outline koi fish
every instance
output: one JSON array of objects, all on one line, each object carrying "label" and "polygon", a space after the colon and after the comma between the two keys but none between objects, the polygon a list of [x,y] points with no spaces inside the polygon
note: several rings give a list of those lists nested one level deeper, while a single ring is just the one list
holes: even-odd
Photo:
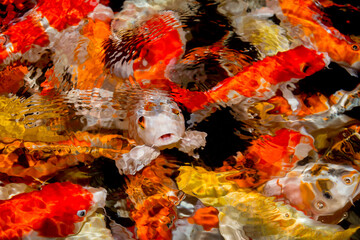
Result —
[{"label": "koi fish", "polygon": [[178,166],[177,164],[167,160],[164,156],[161,156],[154,160],[150,165],[145,167],[142,171],[132,176],[128,175],[127,188],[126,193],[128,194],[131,201],[134,205],[131,215],[136,224],[137,231],[137,235],[141,240],[150,239],[171,239],[171,230],[175,227],[173,223],[177,218],[176,205],[180,200],[180,194],[174,181],[169,176],[175,173]]},{"label": "koi fish", "polygon": [[233,77],[226,78],[209,90],[204,92],[192,91],[181,88],[176,84],[167,79],[156,79],[139,82],[140,87],[147,89],[155,88],[170,92],[173,99],[178,103],[186,107],[188,111],[193,112],[203,109],[210,104],[231,105],[238,103],[248,98],[261,100],[265,100],[273,96],[281,83],[300,80],[322,69],[326,66],[326,59],[323,55],[318,53],[314,50],[309,49],[303,46],[300,46],[288,51],[279,53],[277,55],[268,57],[254,63],[250,66],[244,67],[243,70]]},{"label": "koi fish", "polygon": [[208,171],[200,167],[181,166],[179,170],[180,174],[176,179],[179,189],[190,195],[197,197],[206,205],[216,207],[219,211],[219,225],[222,236],[226,239],[285,239],[348,239],[359,227],[343,230],[340,226],[328,224],[323,224],[308,217],[301,212],[290,206],[274,201],[274,197],[267,197],[256,191],[248,188],[240,188],[234,183],[225,179],[230,173],[219,173]]},{"label": "koi fish", "polygon": [[185,133],[185,121],[180,109],[174,101],[165,95],[161,97],[149,94],[134,107],[134,109],[130,111],[129,118],[129,136],[134,139],[139,144],[144,144],[150,146],[160,147],[159,148],[168,146],[178,142]]},{"label": "koi fish", "polygon": [[184,105],[191,112],[202,109],[206,105],[210,103],[225,104],[237,103],[246,98],[259,99],[267,99],[274,95],[280,84],[286,82],[299,80],[316,72],[324,68],[326,59],[322,54],[319,54],[314,50],[309,49],[303,46],[300,46],[285,52],[281,52],[274,56],[267,57],[244,68],[243,71],[232,77],[225,79],[209,90],[205,92],[193,92],[170,85],[173,97],[178,102]]},{"label": "koi fish", "polygon": [[[175,101],[183,105],[191,112],[202,109],[207,105],[213,103],[221,104],[239,101],[244,98],[267,99],[272,96],[277,89],[279,84],[285,82],[298,80],[310,75],[324,68],[327,60],[322,54],[319,54],[315,51],[302,46],[277,54],[279,55],[269,57],[257,62],[250,66],[244,67],[243,71],[234,76],[225,79],[209,90],[204,92],[192,91],[183,89],[169,79],[166,72],[174,63],[178,62],[183,53],[184,42],[179,32],[181,29],[181,23],[174,17],[174,12],[167,11],[153,16],[140,27],[136,27],[131,30],[113,31],[112,37],[104,44],[105,52],[105,61],[107,66],[118,76],[127,77],[139,84],[141,88],[148,89],[160,89],[170,92]],[[146,29],[155,29],[152,34],[147,33]],[[155,47],[155,44],[161,44],[159,48]],[[173,43],[168,46],[168,42]],[[161,52],[157,49],[163,49]],[[208,50],[212,50],[211,46]]]},{"label": "koi fish", "polygon": [[77,165],[81,162],[86,163],[92,162],[94,158],[105,157],[116,160],[121,159],[122,155],[129,152],[136,143],[130,139],[128,140],[120,135],[115,135],[91,134],[84,132],[78,132],[67,140],[54,142],[33,142],[18,140],[13,140],[7,139],[8,143],[0,142],[0,148],[2,152],[0,155],[0,172],[12,176],[42,178],[53,174],[68,167]]},{"label": "koi fish", "polygon": [[[104,62],[102,60],[104,50],[102,46],[104,41],[109,38],[110,32],[110,20],[113,16],[111,9],[99,4],[88,18],[84,18],[84,22],[75,29],[66,29],[59,34],[58,38],[54,40],[52,49],[54,53],[52,57],[53,66],[45,74],[46,79],[40,85],[42,95],[50,95],[55,93],[59,93],[73,89],[80,90],[89,90],[102,87],[105,84],[114,85],[117,80],[113,75],[111,81],[107,79],[108,74],[105,70]],[[103,19],[102,15],[106,15],[105,20],[100,20],[96,18]],[[69,79],[65,78],[66,74],[71,77]],[[89,18],[93,15],[95,19]]]},{"label": "koi fish", "polygon": [[308,38],[316,47],[318,51],[326,53],[330,56],[331,60],[340,64],[359,70],[360,68],[360,50],[359,44],[355,42],[348,37],[340,33],[337,29],[322,21],[324,13],[321,10],[321,5],[324,1],[325,5],[328,1],[319,0],[321,1],[305,0],[291,1],[279,0],[279,2],[282,12],[293,26],[299,26],[303,31],[304,36],[302,38]]},{"label": "koi fish", "polygon": [[69,235],[76,234],[80,229],[87,216],[91,215],[96,209],[101,208],[105,206],[106,191],[103,189],[99,189],[88,187],[84,187],[67,182],[55,183],[44,186],[41,190],[32,192],[19,194],[8,200],[1,200],[0,203],[1,214],[0,219],[0,235],[1,239],[15,239],[45,237],[65,237]]},{"label": "koi fish", "polygon": [[334,215],[338,210],[343,209],[350,202],[360,193],[359,189],[360,173],[350,166],[344,166],[332,164],[320,163],[310,163],[303,166],[298,166],[291,171],[283,178],[279,178],[273,179],[266,183],[263,189],[264,194],[267,196],[282,196],[286,202],[302,211],[307,215],[312,217],[316,220],[322,216]]},{"label": "koi fish", "polygon": [[181,57],[184,51],[184,43],[185,45],[184,35],[180,22],[176,17],[175,11],[164,11],[152,14],[150,18],[146,16],[136,22],[135,26],[129,29],[120,28],[115,17],[115,19],[112,24],[112,34],[109,39],[104,42],[105,53],[104,58],[106,65],[116,76],[127,78],[131,75],[136,81],[140,82],[155,79],[164,79],[169,64],[174,63]]},{"label": "koi fish", "polygon": [[128,118],[129,120],[129,137],[134,139],[139,146],[135,147],[128,153],[122,155],[122,159],[115,161],[120,173],[133,174],[148,164],[154,159],[159,156],[161,150],[175,147],[191,156],[198,157],[194,152],[195,149],[205,146],[206,142],[205,139],[207,134],[203,132],[189,130],[185,131],[185,121],[180,109],[174,101],[168,96],[161,91],[153,92],[144,92],[144,97],[137,102],[129,112]]},{"label": "koi fish", "polygon": [[291,130],[285,129],[281,129],[275,132],[274,136],[268,135],[262,135],[257,139],[253,140],[250,147],[243,154],[239,152],[233,161],[224,161],[224,166],[223,166],[214,170],[217,172],[228,172],[236,170],[232,175],[228,175],[226,179],[231,180],[237,183],[239,187],[254,187],[259,186],[264,183],[275,177],[282,177],[294,167],[297,162],[308,156],[311,151],[315,150],[314,143],[314,139],[309,135]]},{"label": "koi fish", "polygon": [[11,25],[4,31],[0,35],[1,42],[0,49],[0,64],[20,58],[22,54],[37,46],[42,47],[48,46],[52,41],[56,34],[70,26],[75,26],[86,16],[95,9],[98,4],[98,0],[80,1],[49,1],[39,0],[36,5],[15,24]]}]

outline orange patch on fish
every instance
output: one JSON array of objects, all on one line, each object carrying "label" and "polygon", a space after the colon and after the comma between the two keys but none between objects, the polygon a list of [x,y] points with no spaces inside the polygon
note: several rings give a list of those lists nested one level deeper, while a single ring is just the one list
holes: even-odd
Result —
[{"label": "orange patch on fish", "polygon": [[176,211],[174,203],[165,197],[159,196],[154,196],[152,197],[148,197],[141,206],[141,207],[132,213],[132,217],[136,223],[138,229],[137,232],[139,239],[144,240],[156,239],[160,240],[170,240],[172,235],[170,227],[167,225],[171,225],[176,215]]},{"label": "orange patch on fish", "polygon": [[97,0],[80,1],[64,0],[54,0],[50,1],[44,0],[39,0],[37,6],[37,12],[41,13],[42,16],[45,17],[50,24],[50,26],[60,31],[64,29],[69,26],[73,26],[78,24],[88,14],[93,11],[98,4]]},{"label": "orange patch on fish", "polygon": [[205,231],[209,231],[213,228],[218,228],[219,224],[219,221],[218,216],[219,212],[216,208],[212,207],[203,207],[205,208],[201,208],[196,211],[193,217],[188,218],[188,222],[192,224],[197,224],[203,226],[203,227]]},{"label": "orange patch on fish", "polygon": [[[88,55],[85,61],[86,62],[82,62],[77,66],[75,75],[77,80],[76,81],[75,88],[85,90],[87,89],[100,88],[102,85],[105,77],[103,73],[104,71],[104,64],[102,60],[103,53],[104,51],[102,46],[104,39],[108,38],[110,34],[110,27],[108,23],[96,20],[96,21],[89,19],[87,24],[84,27],[81,32],[83,36],[88,38],[89,42],[87,46],[87,53]],[[76,54],[73,58],[77,59]]]},{"label": "orange patch on fish", "polygon": [[14,25],[10,26],[7,30],[3,32],[0,40],[0,64],[9,56],[9,53],[24,53],[30,49],[34,45],[45,46],[50,43],[48,36],[45,32],[44,27],[40,24],[39,20],[29,15],[23,20]]},{"label": "orange patch on fish", "polygon": [[3,70],[0,73],[0,80],[1,78],[0,85],[0,94],[3,93],[15,93],[24,85],[24,81],[23,80],[26,73],[28,72],[27,67],[23,66],[18,66],[14,65],[16,66],[8,66]]}]

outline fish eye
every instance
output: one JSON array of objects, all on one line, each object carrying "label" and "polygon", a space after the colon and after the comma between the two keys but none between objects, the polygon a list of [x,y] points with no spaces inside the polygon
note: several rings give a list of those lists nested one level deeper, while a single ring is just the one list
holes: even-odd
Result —
[{"label": "fish eye", "polygon": [[317,203],[316,201],[315,207],[320,210],[321,208],[322,210],[325,206],[325,203],[322,201],[318,201]]},{"label": "fish eye", "polygon": [[305,65],[304,63],[301,67],[301,71],[304,73],[306,73],[306,71],[311,67],[309,65],[305,63]]},{"label": "fish eye", "polygon": [[343,179],[344,183],[348,185],[351,184],[352,184],[353,180],[352,182],[352,178],[348,177],[344,177]]},{"label": "fish eye", "polygon": [[77,212],[77,216],[80,217],[84,217],[86,214],[86,210],[80,210]]},{"label": "fish eye", "polygon": [[145,120],[144,116],[140,116],[142,117],[139,117],[138,121],[138,125],[139,125],[141,129],[145,129]]},{"label": "fish eye", "polygon": [[326,199],[332,199],[332,195],[328,192],[324,192],[323,195]]},{"label": "fish eye", "polygon": [[180,113],[180,111],[174,108],[172,108],[172,113],[173,113],[177,115],[181,114]]},{"label": "fish eye", "polygon": [[359,49],[359,45],[355,44],[354,43],[351,47],[352,50],[354,51],[358,51]]}]

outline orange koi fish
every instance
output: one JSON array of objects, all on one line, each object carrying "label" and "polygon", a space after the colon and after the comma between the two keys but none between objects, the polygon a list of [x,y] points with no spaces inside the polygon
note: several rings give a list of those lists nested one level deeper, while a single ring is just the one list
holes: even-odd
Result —
[{"label": "orange koi fish", "polygon": [[323,55],[318,53],[314,50],[309,49],[303,46],[301,46],[285,52],[281,52],[274,56],[267,57],[260,61],[254,63],[251,66],[245,67],[243,71],[232,77],[225,79],[211,89],[205,92],[192,92],[188,90],[179,88],[174,84],[167,84],[171,89],[174,99],[185,106],[189,111],[193,112],[201,109],[209,103],[228,103],[231,101],[239,101],[239,99],[244,98],[267,99],[272,96],[277,89],[279,84],[290,81],[295,81],[309,76],[325,67],[325,59]]},{"label": "orange koi fish", "polygon": [[97,189],[89,187],[84,187],[69,182],[55,183],[44,186],[41,190],[17,195],[8,200],[0,200],[0,238],[12,240],[27,237],[30,239],[34,239],[38,237],[65,237],[72,234],[76,234],[81,228],[83,222],[98,208],[104,207],[105,203],[106,193],[105,189]]},{"label": "orange koi fish", "polygon": [[179,192],[174,181],[169,177],[175,172],[178,167],[178,165],[167,160],[164,156],[160,156],[149,165],[135,175],[134,176],[128,175],[129,179],[127,183],[128,188],[126,191],[129,196],[131,201],[134,205],[134,208],[131,214],[136,224],[138,238],[142,240],[159,239],[171,239],[172,234],[171,231],[174,227],[173,222],[177,219],[176,204],[180,201]]},{"label": "orange koi fish", "polygon": [[76,165],[81,162],[88,163],[94,159],[102,156],[117,160],[121,155],[130,151],[135,142],[127,139],[119,135],[105,135],[97,134],[93,135],[85,132],[83,133],[79,132],[67,140],[55,142],[33,142],[18,140],[14,140],[6,144],[0,142],[0,148],[2,152],[0,155],[0,172],[5,173],[10,176],[28,177],[40,178],[51,175],[68,167]]},{"label": "orange koi fish", "polygon": [[25,17],[15,24],[10,26],[0,34],[0,64],[8,59],[19,58],[15,56],[23,54],[35,46],[43,47],[48,45],[52,38],[52,34],[59,32],[70,26],[75,26],[98,5],[98,0],[81,1],[72,1],[68,0],[64,1],[58,0],[52,1],[40,0],[33,9],[31,9]]},{"label": "orange koi fish", "polygon": [[[189,91],[180,87],[168,78],[171,74],[167,74],[172,64],[178,62],[183,53],[184,43],[182,39],[182,31],[180,23],[175,17],[173,12],[167,11],[154,16],[149,20],[144,22],[140,27],[130,30],[114,32],[108,41],[104,44],[105,52],[105,61],[108,68],[113,71],[116,75],[126,77],[130,76],[130,81],[135,81],[143,88],[153,88],[165,90],[171,92],[175,101],[184,105],[189,111],[193,112],[201,109],[209,103],[227,103],[241,97],[267,99],[276,91],[277,85],[284,82],[298,80],[310,75],[320,70],[325,67],[325,57],[315,51],[302,46],[293,49],[264,59],[255,63],[251,66],[244,67],[243,71],[232,77],[225,79],[209,90],[205,92]],[[215,45],[206,50],[210,53],[216,51],[217,46]],[[149,29],[153,30],[150,34]]]},{"label": "orange koi fish", "polygon": [[329,0],[323,0],[318,1],[310,0],[299,0],[293,1],[283,0],[279,0],[280,5],[283,13],[291,24],[295,26],[299,26],[303,31],[303,38],[308,38],[316,47],[318,51],[328,53],[332,60],[340,64],[359,70],[360,68],[360,49],[359,44],[355,42],[348,37],[340,33],[337,29],[322,21],[324,14],[321,10],[322,3],[329,6]]}]

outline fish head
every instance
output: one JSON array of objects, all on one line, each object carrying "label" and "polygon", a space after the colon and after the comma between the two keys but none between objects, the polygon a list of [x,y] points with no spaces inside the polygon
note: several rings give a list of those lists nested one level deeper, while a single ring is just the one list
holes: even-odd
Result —
[{"label": "fish head", "polygon": [[343,208],[347,203],[352,201],[360,192],[359,185],[360,177],[360,173],[356,170],[350,166],[345,166],[332,164],[328,164],[328,169],[322,172],[316,177],[312,180],[311,185],[311,189],[314,195],[314,199],[308,199],[308,201],[311,201],[311,211],[314,216],[321,216],[332,215],[337,211]]},{"label": "fish head", "polygon": [[44,203],[49,205],[44,211],[43,217],[40,217],[34,224],[34,230],[38,236],[53,237],[65,237],[79,232],[87,218],[89,216],[94,213],[96,209],[105,207],[106,190],[101,188],[83,187],[79,185],[68,182],[64,182],[62,183],[56,183],[45,186],[42,191],[45,193],[41,197]]},{"label": "fish head", "polygon": [[140,102],[133,113],[129,116],[129,133],[131,137],[135,139],[137,143],[160,148],[166,148],[170,147],[178,142],[184,134],[185,130],[185,121],[180,109],[172,99],[162,96],[152,96]]},{"label": "fish head", "polygon": [[84,187],[85,190],[89,191],[92,195],[92,203],[90,207],[86,210],[87,209],[81,209],[81,206],[78,207],[76,212],[76,216],[79,217],[79,222],[74,223],[75,227],[75,229],[74,233],[78,233],[81,229],[87,217],[92,215],[96,210],[100,208],[104,208],[107,194],[106,190],[102,188]]},{"label": "fish head", "polygon": [[339,210],[343,208],[357,196],[360,192],[359,185],[360,177],[360,173],[351,166],[337,165],[335,164],[309,163],[298,176],[298,178],[289,178],[283,181],[283,193],[290,204],[312,216],[316,219],[320,216],[325,216],[332,215]]}]

